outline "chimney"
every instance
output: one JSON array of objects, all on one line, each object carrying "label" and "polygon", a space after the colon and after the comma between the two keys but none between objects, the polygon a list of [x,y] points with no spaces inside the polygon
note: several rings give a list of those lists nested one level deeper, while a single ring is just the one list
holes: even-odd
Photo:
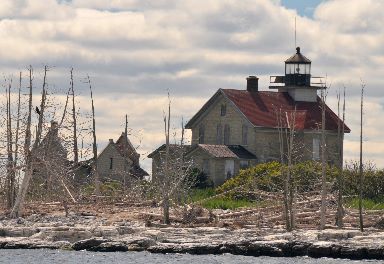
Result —
[{"label": "chimney", "polygon": [[113,139],[109,139],[109,143],[114,143]]},{"label": "chimney", "polygon": [[247,80],[247,91],[252,92],[258,92],[258,79],[260,79],[255,76],[250,76],[246,78]]}]

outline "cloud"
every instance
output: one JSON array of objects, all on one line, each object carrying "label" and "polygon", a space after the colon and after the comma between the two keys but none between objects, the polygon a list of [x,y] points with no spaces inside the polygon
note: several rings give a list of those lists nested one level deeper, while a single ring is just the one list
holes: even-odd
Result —
[{"label": "cloud", "polygon": [[129,115],[130,125],[134,131],[139,131],[142,138],[140,145],[144,152],[155,149],[162,141],[162,112],[166,104],[166,94],[169,89],[173,98],[176,127],[181,117],[190,118],[218,88],[245,88],[245,76],[254,75],[260,76],[260,86],[263,91],[268,89],[270,75],[284,74],[284,60],[294,53],[294,20],[297,16],[297,45],[301,45],[303,54],[312,60],[312,75],[317,76],[326,76],[331,88],[328,103],[335,109],[335,91],[343,85],[347,86],[347,123],[353,131],[346,138],[345,157],[356,157],[356,145],[359,128],[359,99],[361,79],[366,83],[365,139],[372,145],[367,144],[367,157],[370,153],[377,163],[384,167],[384,160],[372,146],[382,144],[380,133],[383,129],[376,117],[384,113],[382,105],[384,94],[382,73],[384,69],[384,18],[381,13],[384,3],[372,0],[351,0],[325,1],[315,9],[313,18],[300,17],[295,10],[284,8],[279,1],[261,0],[183,0],[123,0],[74,0],[70,1],[4,0],[0,8],[0,56],[2,60],[0,71],[5,75],[16,74],[31,64],[36,68],[36,91],[41,87],[41,69],[44,64],[52,66],[47,79],[58,99],[69,87],[69,68],[74,67],[76,88],[82,108],[87,109],[89,90],[83,79],[90,74],[95,95],[100,148],[108,142],[108,138],[117,138],[121,132],[125,112]]}]

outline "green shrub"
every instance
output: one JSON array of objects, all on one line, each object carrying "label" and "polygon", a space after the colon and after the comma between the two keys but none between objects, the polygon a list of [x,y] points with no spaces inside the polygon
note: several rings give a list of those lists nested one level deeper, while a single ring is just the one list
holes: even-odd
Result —
[{"label": "green shrub", "polygon": [[[288,171],[288,167],[277,162],[261,163],[245,170],[240,170],[239,174],[233,178],[227,181],[215,190],[219,193],[227,192],[226,197],[233,199],[244,199],[253,201],[260,199],[252,192],[258,189],[259,190],[270,192],[282,192],[284,189],[285,176]],[[315,190],[319,190],[321,181],[321,163],[311,161],[307,161],[293,165],[290,172],[294,185],[297,189],[298,192],[306,192]],[[337,168],[327,166],[326,170],[327,180],[334,183],[337,173]]]},{"label": "green shrub", "polygon": [[191,182],[192,184],[192,188],[203,189],[208,188],[212,188],[214,184],[213,185],[213,181],[209,178],[207,174],[201,171],[197,168],[193,168],[189,174],[187,178],[187,180]]}]

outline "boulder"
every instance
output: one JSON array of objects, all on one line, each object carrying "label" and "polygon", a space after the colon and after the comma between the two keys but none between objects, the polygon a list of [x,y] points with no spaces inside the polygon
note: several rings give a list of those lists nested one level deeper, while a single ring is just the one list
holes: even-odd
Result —
[{"label": "boulder", "polygon": [[81,240],[76,242],[72,245],[72,249],[77,251],[82,250],[93,250],[93,248],[97,248],[100,244],[107,242],[109,242],[109,240],[101,238],[93,238],[95,237],[83,240]]}]

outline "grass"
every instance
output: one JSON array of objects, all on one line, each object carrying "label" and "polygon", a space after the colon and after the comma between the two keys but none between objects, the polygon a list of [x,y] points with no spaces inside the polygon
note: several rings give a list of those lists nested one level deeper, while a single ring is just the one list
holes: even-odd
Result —
[{"label": "grass", "polygon": [[[362,200],[363,208],[369,210],[384,210],[384,198],[379,198],[381,199],[364,199]],[[359,200],[356,196],[355,198],[353,198],[346,200],[346,206],[353,208],[358,209]]]},{"label": "grass", "polygon": [[264,202],[258,202],[250,201],[243,199],[235,199],[237,200],[226,198],[228,197],[222,197],[220,196],[209,199],[206,198],[208,198],[216,195],[217,194],[214,189],[210,188],[206,189],[197,189],[193,190],[193,192],[191,196],[191,201],[194,202],[200,201],[204,199],[208,199],[200,204],[207,209],[235,209],[243,207],[256,207],[266,203]]}]

